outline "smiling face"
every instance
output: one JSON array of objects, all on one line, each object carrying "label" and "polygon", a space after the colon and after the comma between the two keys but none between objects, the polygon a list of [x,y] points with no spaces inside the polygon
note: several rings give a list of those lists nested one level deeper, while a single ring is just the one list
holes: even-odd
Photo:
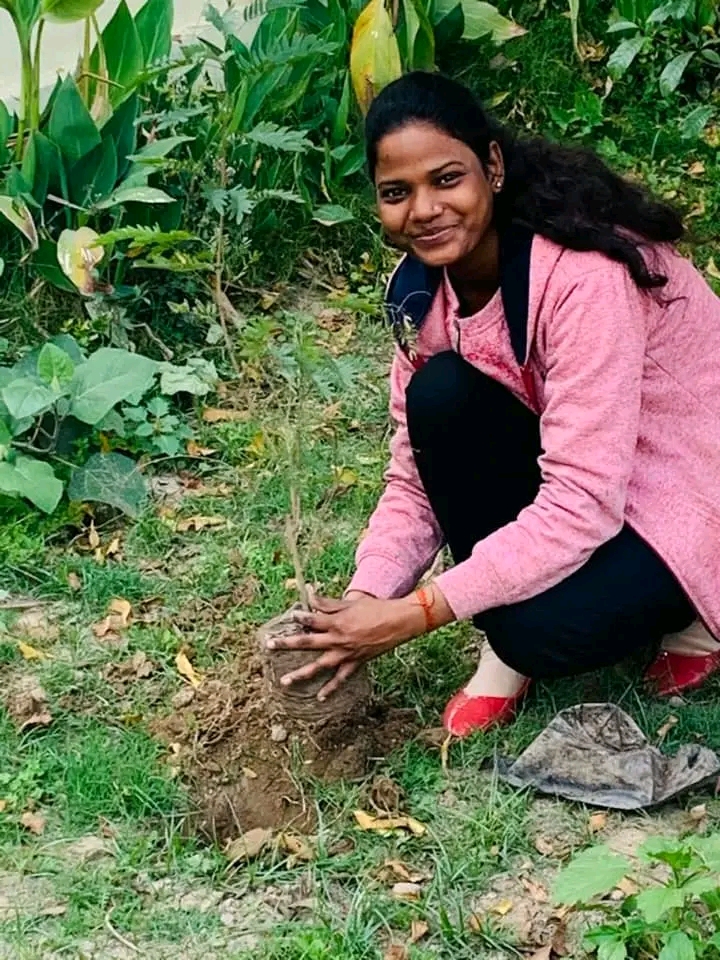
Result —
[{"label": "smiling face", "polygon": [[428,123],[413,122],[384,136],[378,143],[375,177],[379,215],[390,241],[428,265],[447,267],[462,261],[475,251],[491,229],[493,213],[493,196],[502,187],[503,173],[502,156],[496,143],[491,144],[489,161],[485,170],[476,154],[464,143]]}]

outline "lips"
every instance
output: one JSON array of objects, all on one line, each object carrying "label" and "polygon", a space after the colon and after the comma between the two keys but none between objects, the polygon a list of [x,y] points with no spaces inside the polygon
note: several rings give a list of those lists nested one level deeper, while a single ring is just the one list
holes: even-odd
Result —
[{"label": "lips", "polygon": [[455,228],[454,226],[449,226],[441,229],[431,231],[419,235],[412,238],[413,244],[418,246],[429,247],[441,245],[447,242]]}]

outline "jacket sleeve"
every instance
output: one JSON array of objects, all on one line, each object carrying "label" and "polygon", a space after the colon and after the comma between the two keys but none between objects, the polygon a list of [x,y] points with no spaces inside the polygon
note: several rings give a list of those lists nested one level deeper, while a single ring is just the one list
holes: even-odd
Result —
[{"label": "jacket sleeve", "polygon": [[442,536],[418,475],[408,435],[406,416],[405,391],[415,369],[405,355],[397,348],[392,366],[390,380],[390,414],[397,427],[390,446],[391,456],[390,465],[385,475],[386,487],[369,522],[367,532],[358,549],[356,559],[356,571],[348,589],[360,590],[381,598],[401,597],[414,588],[435,557],[442,544]]},{"label": "jacket sleeve", "polygon": [[543,453],[540,459],[542,483],[535,501],[520,513],[517,519],[477,543],[470,558],[440,575],[435,581],[459,620],[491,608],[526,600],[556,585],[580,568],[597,548],[617,534],[623,526],[627,493],[638,436],[646,333],[645,295],[637,289],[624,266],[610,263],[606,266],[572,278],[557,297],[547,324],[545,406],[540,422]]}]

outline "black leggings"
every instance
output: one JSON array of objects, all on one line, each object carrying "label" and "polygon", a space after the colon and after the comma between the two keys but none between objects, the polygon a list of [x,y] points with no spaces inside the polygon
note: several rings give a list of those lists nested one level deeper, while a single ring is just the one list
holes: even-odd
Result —
[{"label": "black leggings", "polygon": [[[541,452],[539,419],[503,386],[480,373],[456,353],[446,352],[432,357],[413,377],[407,389],[407,415],[409,435],[419,473],[431,505],[456,563],[469,558],[475,543],[511,521],[536,498],[541,480],[538,458]],[[493,649],[503,661],[523,675],[539,679],[571,675],[608,666],[659,640],[664,634],[684,629],[696,618],[693,608],[678,582],[654,551],[626,525],[615,538],[601,546],[578,571],[547,591],[528,600],[483,612],[473,619],[476,626],[486,632]]]}]

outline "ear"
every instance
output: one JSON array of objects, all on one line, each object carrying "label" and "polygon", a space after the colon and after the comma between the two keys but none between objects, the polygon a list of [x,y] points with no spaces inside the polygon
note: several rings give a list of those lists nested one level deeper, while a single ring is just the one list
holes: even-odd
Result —
[{"label": "ear", "polygon": [[492,141],[489,147],[489,158],[485,170],[487,178],[493,191],[497,193],[501,190],[504,183],[505,173],[504,159],[499,145],[496,141]]}]

